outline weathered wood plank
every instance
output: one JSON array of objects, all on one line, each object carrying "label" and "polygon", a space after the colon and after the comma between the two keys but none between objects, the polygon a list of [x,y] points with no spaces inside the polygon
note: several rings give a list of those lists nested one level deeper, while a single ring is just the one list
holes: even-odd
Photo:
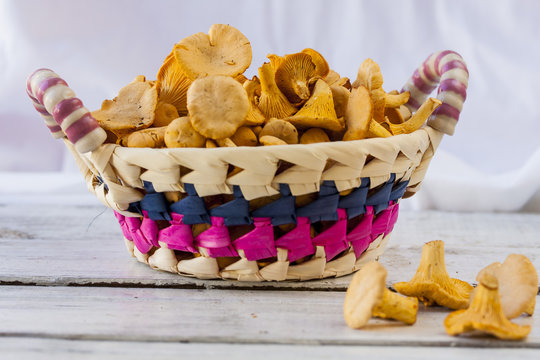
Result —
[{"label": "weathered wood plank", "polygon": [[[252,290],[241,291],[223,290],[106,288],[14,286],[2,286],[0,294],[0,336],[49,338],[103,341],[147,341],[205,343],[265,343],[269,344],[334,345],[481,347],[517,347],[540,348],[540,327],[534,327],[526,341],[516,342],[501,341],[487,337],[451,337],[446,334],[442,324],[449,311],[441,308],[421,308],[415,326],[408,326],[389,321],[373,319],[365,330],[354,330],[347,327],[343,319],[342,306],[345,294],[341,292],[256,291]],[[520,324],[532,324],[539,321],[540,317],[537,312],[533,317],[526,317],[515,319]]]},{"label": "weathered wood plank", "polygon": [[28,360],[43,359],[65,360],[82,359],[131,360],[135,358],[150,358],[154,360],[177,358],[184,360],[197,360],[215,357],[223,358],[223,354],[229,354],[229,358],[240,359],[256,359],[260,360],[281,358],[288,359],[298,358],[321,359],[352,359],[373,358],[391,360],[415,359],[422,360],[431,360],[435,358],[442,360],[453,360],[463,358],[486,359],[509,359],[534,360],[538,359],[539,350],[523,348],[514,349],[500,348],[463,348],[429,347],[424,348],[397,346],[332,346],[278,345],[236,344],[205,344],[183,343],[151,342],[90,341],[28,338],[0,338],[0,349],[3,360]]},{"label": "weathered wood plank", "polygon": [[[125,286],[197,287],[204,288],[269,288],[345,290],[351,277],[297,283],[293,282],[271,283],[243,283],[227,281],[203,281],[152,270],[129,256],[124,247],[120,230],[111,211],[100,205],[46,204],[38,196],[35,201],[0,203],[0,253],[5,255],[0,263],[0,283],[9,284],[73,285],[104,284]],[[537,244],[540,238],[540,214],[503,214],[457,213],[429,211],[422,212],[402,211],[388,248],[381,260],[389,272],[388,283],[406,280],[415,273],[423,242],[441,238],[446,244],[446,260],[449,273],[453,276],[473,283],[477,272],[482,267],[494,261],[503,261],[508,254],[515,252],[526,254],[540,270],[540,249]]]}]

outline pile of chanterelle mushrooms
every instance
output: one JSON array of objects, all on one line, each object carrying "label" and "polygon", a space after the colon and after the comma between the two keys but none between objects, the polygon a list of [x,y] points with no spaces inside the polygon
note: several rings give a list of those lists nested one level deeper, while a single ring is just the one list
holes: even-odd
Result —
[{"label": "pile of chanterelle mushrooms", "polygon": [[426,243],[423,247],[420,263],[416,273],[409,282],[401,282],[393,284],[394,289],[403,296],[388,290],[385,283],[387,272],[383,266],[375,261],[369,263],[354,275],[347,291],[344,306],[344,314],[347,324],[353,328],[363,328],[371,317],[394,319],[410,325],[415,324],[419,299],[426,306],[437,305],[456,310],[448,315],[444,321],[444,326],[448,334],[455,335],[475,330],[487,333],[499,338],[509,340],[517,340],[525,338],[531,330],[529,326],[521,326],[509,321],[523,314],[532,315],[535,307],[535,301],[538,290],[538,275],[531,261],[522,254],[510,254],[503,263],[493,263],[481,270],[477,276],[478,286],[474,288],[466,282],[450,277],[447,272],[444,257],[444,243],[439,240]]},{"label": "pile of chanterelle mushrooms", "polygon": [[267,56],[269,61],[258,68],[258,75],[249,79],[243,74],[251,64],[252,52],[250,42],[240,31],[229,25],[214,24],[207,33],[198,33],[185,38],[176,44],[157,73],[157,80],[151,81],[138,75],[133,82],[122,88],[113,100],[105,100],[100,110],[91,112],[108,134],[108,141],[130,147],[216,147],[303,144],[345,140],[357,140],[370,137],[385,137],[412,132],[421,127],[432,112],[442,103],[438,100],[430,97],[413,115],[405,105],[409,98],[409,92],[383,91],[383,78],[378,65],[370,58],[363,62],[353,83],[332,70],[321,54],[309,48],[297,53],[280,56],[272,54]]}]

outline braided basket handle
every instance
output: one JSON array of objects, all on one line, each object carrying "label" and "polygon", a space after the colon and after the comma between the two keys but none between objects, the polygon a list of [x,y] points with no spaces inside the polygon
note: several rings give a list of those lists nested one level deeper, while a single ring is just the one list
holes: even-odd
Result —
[{"label": "braided basket handle", "polygon": [[104,142],[107,136],[105,132],[99,125],[88,109],[84,107],[82,101],[75,97],[75,93],[68,87],[67,83],[54,72],[48,69],[38,69],[27,78],[27,93],[32,101],[35,108],[45,120],[45,123],[51,132],[54,138],[61,138],[65,137],[74,144],[76,150],[80,153],[85,153],[94,150]]},{"label": "braided basket handle", "polygon": [[428,120],[428,125],[448,135],[453,135],[464,102],[466,98],[466,93],[469,75],[466,64],[461,56],[454,51],[446,50],[431,54],[415,72],[405,85],[401,91],[410,91],[410,98],[406,105],[412,112],[416,111],[436,87],[439,85],[437,98],[442,101],[442,105],[435,110]]}]

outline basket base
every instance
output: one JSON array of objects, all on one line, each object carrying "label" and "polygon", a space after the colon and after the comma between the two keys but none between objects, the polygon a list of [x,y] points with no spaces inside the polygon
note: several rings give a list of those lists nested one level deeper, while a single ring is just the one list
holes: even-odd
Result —
[{"label": "basket base", "polygon": [[290,265],[287,259],[287,250],[278,249],[277,260],[261,267],[257,261],[249,261],[243,256],[231,264],[220,264],[220,259],[204,256],[200,256],[189,259],[178,260],[174,251],[163,246],[150,255],[140,253],[131,246],[131,241],[124,239],[129,253],[140,262],[148,265],[154,269],[178,274],[184,276],[207,280],[212,279],[219,279],[249,282],[276,281],[302,281],[344,276],[359,270],[363,265],[380,257],[384,251],[389,240],[391,233],[381,235],[374,240],[357,260],[352,247],[327,263],[323,247],[317,246],[317,251],[311,258],[299,264]]}]

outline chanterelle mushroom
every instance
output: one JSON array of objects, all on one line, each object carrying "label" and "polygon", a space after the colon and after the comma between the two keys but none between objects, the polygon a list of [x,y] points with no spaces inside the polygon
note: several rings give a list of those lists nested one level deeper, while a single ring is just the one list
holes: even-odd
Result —
[{"label": "chanterelle mushroom", "polygon": [[175,50],[174,50],[167,56],[157,74],[156,87],[157,88],[159,101],[171,104],[176,108],[179,114],[183,115],[187,114],[187,91],[192,81],[185,75],[176,59],[174,54]]},{"label": "chanterelle mushroom", "polygon": [[505,260],[502,265],[498,262],[491,264],[480,271],[477,277],[477,282],[486,273],[490,273],[498,279],[500,300],[503,312],[508,319],[516,318],[524,312],[532,316],[534,311],[538,289],[538,275],[534,266],[530,260],[525,256],[520,254],[511,254]]},{"label": "chanterelle mushroom", "polygon": [[466,332],[476,330],[491,334],[499,338],[509,340],[518,340],[527,336],[531,329],[530,326],[521,326],[510,321],[504,315],[501,305],[498,290],[498,282],[496,277],[486,271],[479,277],[479,284],[473,296],[470,306],[465,310],[460,310],[453,312],[447,316],[444,322],[445,329],[449,335],[457,335]]},{"label": "chanterelle mushroom", "polygon": [[276,119],[272,118],[265,125],[261,131],[259,135],[260,137],[267,136],[272,136],[280,139],[284,141],[288,144],[298,144],[298,132],[296,128],[290,123],[286,121],[280,119]]},{"label": "chanterelle mushroom", "polygon": [[346,323],[352,328],[361,328],[366,325],[369,320],[372,316],[388,319],[393,319],[398,320],[410,325],[415,324],[418,307],[418,300],[415,298],[406,298],[387,289],[385,284],[387,273],[386,269],[382,265],[375,261],[367,264],[358,271],[353,277],[346,293],[344,305],[344,315]]},{"label": "chanterelle mushroom", "polygon": [[208,34],[202,33],[197,33],[183,39],[175,47],[175,57],[181,69],[192,81],[200,77],[210,75],[223,75],[235,77],[241,74],[248,68],[251,63],[252,57],[252,50],[249,40],[237,29],[229,25],[215,24],[210,27]]},{"label": "chanterelle mushroom", "polygon": [[293,116],[286,119],[298,128],[305,128],[318,127],[334,131],[340,131],[344,129],[344,123],[338,119],[336,114],[331,90],[327,83],[322,80],[318,80],[311,96],[301,109]]},{"label": "chanterelle mushroom", "polygon": [[259,108],[266,118],[284,118],[293,114],[297,111],[296,107],[292,105],[276,85],[275,78],[275,71],[273,67],[270,63],[265,63],[258,69],[261,86],[261,94],[258,106]]},{"label": "chanterelle mushroom", "polygon": [[188,91],[187,102],[191,122],[194,129],[202,135],[208,138],[217,139],[222,139],[227,138],[233,135],[239,127],[243,124],[249,109],[250,104],[245,90],[241,84],[232,78],[227,76],[216,75],[198,79],[193,82]]},{"label": "chanterelle mushroom", "polygon": [[440,240],[436,240],[424,244],[421,257],[420,264],[413,278],[408,282],[401,282],[394,284],[394,288],[400,293],[404,295],[417,297],[427,306],[435,304],[433,303],[453,309],[462,309],[468,306],[470,294],[474,288],[471,285],[458,279],[452,278],[448,275],[445,263],[444,254],[444,242]]}]

